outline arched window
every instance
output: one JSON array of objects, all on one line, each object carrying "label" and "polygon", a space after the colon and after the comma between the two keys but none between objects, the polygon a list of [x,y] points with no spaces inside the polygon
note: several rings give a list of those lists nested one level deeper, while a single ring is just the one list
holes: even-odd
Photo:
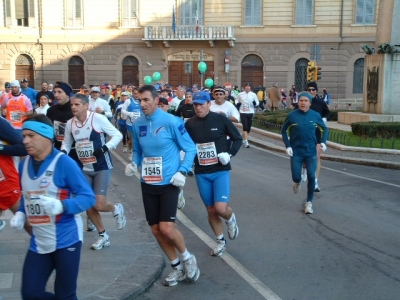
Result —
[{"label": "arched window", "polygon": [[74,90],[80,89],[81,86],[85,84],[84,62],[82,58],[78,56],[74,56],[72,57],[71,57],[68,63],[68,81]]},{"label": "arched window", "polygon": [[296,91],[300,92],[305,90],[306,89],[307,81],[307,68],[309,60],[305,58],[301,58],[296,61],[295,66],[295,81]]},{"label": "arched window", "polygon": [[27,55],[23,54],[18,56],[15,63],[16,67],[16,77],[19,81],[25,78],[28,79],[28,86],[33,87],[34,87],[34,64],[32,58]]},{"label": "arched window", "polygon": [[136,57],[132,56],[127,56],[123,59],[122,64],[122,83],[125,84],[133,84],[134,86],[138,86],[139,84],[139,72],[138,70],[139,62]]},{"label": "arched window", "polygon": [[244,86],[247,82],[251,83],[253,87],[263,86],[263,79],[264,79],[263,75],[263,70],[264,64],[262,60],[259,56],[254,54],[251,54],[244,57],[241,64],[242,69],[241,82],[241,87],[245,87]]},{"label": "arched window", "polygon": [[353,93],[363,93],[364,70],[364,58],[360,58],[356,60],[354,64],[353,81]]}]

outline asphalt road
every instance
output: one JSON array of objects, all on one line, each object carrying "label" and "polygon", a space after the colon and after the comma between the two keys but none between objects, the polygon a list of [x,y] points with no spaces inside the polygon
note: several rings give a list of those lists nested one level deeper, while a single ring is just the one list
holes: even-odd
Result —
[{"label": "asphalt road", "polygon": [[[136,298],[140,300],[165,299],[321,299],[398,299],[400,291],[400,240],[399,171],[365,166],[325,161],[319,181],[322,192],[314,195],[314,214],[308,216],[303,213],[306,196],[306,184],[297,196],[292,193],[292,184],[288,157],[253,147],[249,149],[243,148],[233,159],[231,177],[231,206],[235,211],[240,231],[238,238],[233,241],[228,240],[227,251],[220,257],[209,256],[214,237],[208,223],[205,209],[201,201],[194,178],[188,178],[185,188],[186,207],[178,213],[178,227],[184,235],[188,249],[196,255],[201,272],[199,280],[195,283],[182,282],[175,287],[163,287],[162,280],[171,271],[168,260],[162,275],[148,291]],[[129,193],[140,192],[138,180],[123,176],[121,161],[114,159],[115,168],[113,172],[112,182],[118,182],[121,191],[129,199]],[[133,210],[144,210],[141,206]]]}]

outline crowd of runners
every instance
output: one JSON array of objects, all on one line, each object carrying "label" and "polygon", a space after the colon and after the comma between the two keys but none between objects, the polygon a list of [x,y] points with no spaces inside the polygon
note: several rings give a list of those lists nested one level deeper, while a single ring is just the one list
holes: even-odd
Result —
[{"label": "crowd of runners", "polygon": [[[15,214],[10,221],[10,227],[26,230],[31,236],[31,242],[24,262],[21,292],[24,299],[76,299],[76,285],[84,230],[98,232],[98,238],[90,247],[95,251],[111,245],[112,240],[103,225],[101,212],[109,212],[115,218],[117,229],[122,230],[127,225],[123,205],[107,200],[107,191],[113,166],[110,150],[116,149],[120,143],[129,163],[124,171],[128,177],[136,174],[140,177],[142,198],[147,222],[160,247],[171,262],[172,271],[164,281],[164,285],[173,286],[185,279],[195,281],[201,276],[195,255],[186,248],[185,239],[175,225],[176,212],[186,206],[183,190],[187,176],[195,176],[199,193],[207,212],[209,223],[216,237],[215,247],[211,251],[211,256],[219,256],[227,249],[223,227],[225,222],[228,236],[233,241],[239,232],[235,214],[229,205],[231,160],[242,147],[249,148],[248,135],[251,129],[254,114],[261,104],[250,83],[246,84],[240,92],[236,85],[231,91],[222,86],[214,86],[209,90],[200,89],[196,84],[189,88],[179,85],[174,90],[168,85],[104,85],[84,86],[76,93],[68,83],[59,81],[53,85],[43,81],[41,91],[37,92],[27,86],[28,80],[7,82],[0,98],[2,112],[0,138],[0,211],[9,209]],[[291,162],[294,185],[293,192],[297,193],[308,175],[308,194],[305,213],[312,213],[313,192],[320,191],[316,179],[318,172],[317,150],[326,148],[327,129],[325,123],[329,113],[316,96],[317,86],[313,82],[309,91],[298,94],[298,109],[286,120],[282,134]],[[44,290],[52,270],[56,270],[55,295]],[[313,105],[320,105],[320,111],[308,110]],[[243,125],[241,134],[234,124],[239,122]],[[0,219],[0,231],[5,228],[6,222]],[[322,134],[316,135],[316,126]],[[86,220],[84,229],[82,215]]]}]

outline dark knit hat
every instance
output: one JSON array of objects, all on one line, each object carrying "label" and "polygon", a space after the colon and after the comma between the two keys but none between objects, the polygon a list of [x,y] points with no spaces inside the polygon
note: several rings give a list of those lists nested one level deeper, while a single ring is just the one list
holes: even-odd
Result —
[{"label": "dark knit hat", "polygon": [[318,90],[318,87],[316,82],[308,82],[307,85],[307,90],[309,87],[314,88],[317,90]]}]

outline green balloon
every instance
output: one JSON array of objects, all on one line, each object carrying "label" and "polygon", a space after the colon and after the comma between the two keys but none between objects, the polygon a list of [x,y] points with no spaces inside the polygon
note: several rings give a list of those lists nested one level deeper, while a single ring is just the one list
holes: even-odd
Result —
[{"label": "green balloon", "polygon": [[209,78],[208,77],[205,81],[205,86],[209,88],[213,86],[214,83],[213,79]]},{"label": "green balloon", "polygon": [[207,69],[207,64],[204,62],[199,62],[198,66],[198,70],[202,73],[205,73]]},{"label": "green balloon", "polygon": [[158,72],[154,72],[152,77],[154,81],[159,81],[161,78],[161,74]]},{"label": "green balloon", "polygon": [[144,82],[145,84],[150,85],[152,82],[152,77],[148,75],[144,77]]}]

